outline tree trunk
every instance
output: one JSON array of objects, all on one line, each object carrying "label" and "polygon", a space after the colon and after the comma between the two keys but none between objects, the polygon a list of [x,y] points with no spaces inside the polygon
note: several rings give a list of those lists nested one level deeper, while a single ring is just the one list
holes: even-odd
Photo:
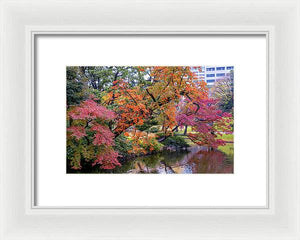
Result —
[{"label": "tree trunk", "polygon": [[184,134],[182,135],[186,136],[187,134],[187,132],[188,126],[185,126]]}]

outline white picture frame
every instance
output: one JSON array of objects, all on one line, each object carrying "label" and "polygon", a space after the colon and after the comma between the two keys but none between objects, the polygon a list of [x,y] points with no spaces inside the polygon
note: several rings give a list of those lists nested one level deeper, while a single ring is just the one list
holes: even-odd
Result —
[{"label": "white picture frame", "polygon": [[[157,34],[139,35],[135,34],[117,35],[45,35],[38,33],[34,35],[35,54],[31,54],[34,58],[36,73],[31,81],[35,83],[35,109],[35,153],[34,158],[35,174],[35,204],[40,208],[44,206],[51,207],[82,206],[132,208],[143,207],[176,208],[223,207],[242,208],[264,207],[268,206],[267,145],[267,79],[266,70],[267,48],[266,35],[232,35],[174,34]],[[92,66],[109,64],[118,65],[148,65],[152,64],[185,65],[199,64],[199,62],[213,62],[217,65],[227,62],[234,66],[235,88],[235,99],[234,164],[235,174],[177,174],[167,177],[150,174],[65,174],[65,168],[66,149],[65,102],[66,92],[65,69],[67,65],[87,64]],[[249,73],[250,67],[255,70],[256,77]],[[255,141],[255,151],[249,150]],[[102,191],[92,191],[100,186]],[[49,152],[49,146],[56,150]],[[181,58],[182,54],[189,57]],[[251,118],[253,112],[256,117]],[[256,176],[253,180],[253,171]],[[143,49],[142,55],[139,49]],[[170,58],[176,52],[176,56]]]},{"label": "white picture frame", "polygon": [[[220,1],[178,1],[174,0],[150,1],[119,0],[111,1],[41,1],[31,0],[23,1],[3,0],[1,4],[1,88],[1,116],[0,120],[1,132],[0,153],[1,173],[1,231],[0,239],[250,239],[269,239],[300,240],[299,167],[299,129],[297,125],[300,111],[299,96],[299,45],[300,9],[298,0],[285,1],[267,0]],[[35,70],[33,62],[34,38],[36,34],[216,34],[265,34],[268,42],[268,105],[269,109],[268,128],[268,163],[269,167],[268,176],[269,203],[267,208],[138,208],[95,208],[91,207],[71,208],[36,208],[33,203],[34,174],[34,123],[33,119],[34,91],[33,79]]]}]

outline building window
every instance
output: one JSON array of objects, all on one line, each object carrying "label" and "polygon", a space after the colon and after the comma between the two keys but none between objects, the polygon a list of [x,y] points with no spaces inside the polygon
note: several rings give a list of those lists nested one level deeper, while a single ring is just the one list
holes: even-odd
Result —
[{"label": "building window", "polygon": [[215,68],[206,68],[206,71],[215,71]]},{"label": "building window", "polygon": [[207,80],[207,83],[214,83],[215,82],[214,78],[213,80]]},{"label": "building window", "polygon": [[215,74],[207,74],[206,77],[215,77]]},{"label": "building window", "polygon": [[219,77],[225,76],[225,73],[217,73],[216,76]]},{"label": "building window", "polygon": [[225,70],[225,67],[218,67],[215,69],[219,71],[220,70]]},{"label": "building window", "polygon": [[229,70],[233,70],[234,67],[233,66],[229,66],[225,69]]}]

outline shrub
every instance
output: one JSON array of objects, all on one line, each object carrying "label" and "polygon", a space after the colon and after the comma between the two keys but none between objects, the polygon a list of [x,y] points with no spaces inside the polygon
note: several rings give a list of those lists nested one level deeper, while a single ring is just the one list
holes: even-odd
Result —
[{"label": "shrub", "polygon": [[158,126],[152,126],[149,130],[149,132],[154,133],[156,133],[160,130]]},{"label": "shrub", "polygon": [[129,156],[128,151],[129,153],[132,149],[132,145],[130,141],[128,141],[126,137],[122,134],[123,135],[119,135],[115,140],[115,144],[114,149],[120,153],[124,158],[127,158]]},{"label": "shrub", "polygon": [[140,144],[141,147],[148,152],[158,152],[162,149],[163,145],[164,144],[159,143],[156,138],[151,138],[147,141],[145,141],[141,143]]},{"label": "shrub", "polygon": [[[136,126],[137,129],[141,131],[145,131],[148,130],[154,126],[158,124],[158,122],[156,120],[152,119],[144,121],[144,123],[142,125],[138,126]],[[152,132],[151,129],[150,132]]]},{"label": "shrub", "polygon": [[189,147],[189,144],[188,144],[183,136],[171,136],[169,137],[162,142],[165,146],[173,146],[178,148],[182,148]]}]

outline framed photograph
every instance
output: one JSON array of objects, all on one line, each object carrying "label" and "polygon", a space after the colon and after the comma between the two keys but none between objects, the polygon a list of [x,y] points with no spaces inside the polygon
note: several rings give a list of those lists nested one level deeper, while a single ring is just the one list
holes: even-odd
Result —
[{"label": "framed photograph", "polygon": [[229,173],[233,173],[234,150],[233,146],[234,128],[233,108],[234,92],[234,66],[67,66],[66,73],[67,117],[66,121],[67,137],[66,156],[67,173],[80,173],[119,174],[123,173],[140,174],[152,173],[163,174]]},{"label": "framed photograph", "polygon": [[299,173],[299,129],[296,124],[299,119],[299,43],[300,7],[298,1],[162,1],[47,1],[2,1],[1,10],[1,126],[1,239],[245,239],[271,239],[300,240]]}]

